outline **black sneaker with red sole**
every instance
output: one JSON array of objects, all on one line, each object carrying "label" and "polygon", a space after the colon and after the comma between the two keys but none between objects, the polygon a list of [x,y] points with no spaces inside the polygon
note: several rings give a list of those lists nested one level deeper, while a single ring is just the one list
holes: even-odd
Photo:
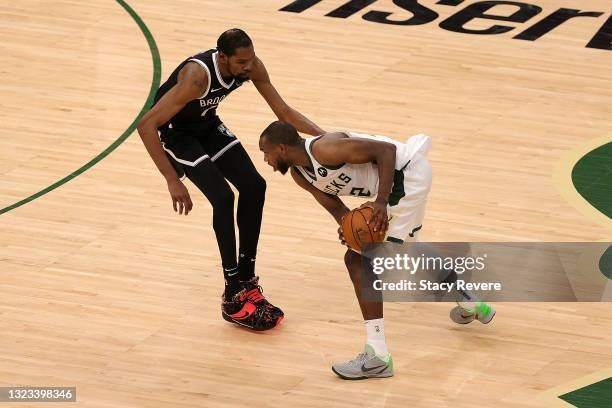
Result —
[{"label": "black sneaker with red sole", "polygon": [[263,331],[271,329],[277,326],[284,319],[284,314],[281,309],[273,305],[267,301],[262,293],[262,288],[258,284],[258,278],[257,276],[246,282],[242,282],[243,288],[241,291],[234,295],[230,301],[226,301],[224,295],[222,298],[222,316],[226,321],[238,324],[256,331]]}]

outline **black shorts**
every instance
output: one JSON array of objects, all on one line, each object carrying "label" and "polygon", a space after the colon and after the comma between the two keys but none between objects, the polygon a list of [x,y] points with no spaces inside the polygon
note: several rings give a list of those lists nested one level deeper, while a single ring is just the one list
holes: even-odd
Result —
[{"label": "black shorts", "polygon": [[225,152],[240,142],[237,138],[223,123],[217,116],[214,120],[187,127],[177,128],[163,128],[159,129],[159,135],[162,146],[167,156],[177,172],[177,174],[181,180],[185,178],[184,166],[189,166],[194,167],[205,160],[210,160],[213,162],[223,155]]}]

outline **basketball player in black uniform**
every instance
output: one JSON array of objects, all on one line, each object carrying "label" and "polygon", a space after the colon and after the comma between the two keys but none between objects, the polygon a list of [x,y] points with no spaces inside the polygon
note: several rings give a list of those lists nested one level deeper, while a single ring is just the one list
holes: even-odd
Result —
[{"label": "basketball player in black uniform", "polygon": [[[254,271],[256,252],[259,237],[266,186],[265,180],[259,175],[248,155],[234,134],[225,126],[216,113],[217,105],[232,92],[250,79],[279,119],[289,123],[302,132],[313,135],[320,134],[324,131],[304,116],[286,104],[271,83],[264,64],[256,55],[251,39],[241,29],[229,29],[218,38],[217,47],[190,57],[181,63],[157,92],[154,105],[140,122],[137,129],[148,152],[167,182],[175,212],[187,215],[192,209],[192,202],[187,189],[181,180],[187,176],[202,192],[213,206],[213,226],[221,255],[225,285],[222,301],[222,315],[224,319],[257,330],[266,330],[274,327],[283,319],[283,312],[265,300]],[[234,195],[227,181],[233,184],[239,192],[237,214],[239,233],[239,257],[237,261],[234,222]]]}]

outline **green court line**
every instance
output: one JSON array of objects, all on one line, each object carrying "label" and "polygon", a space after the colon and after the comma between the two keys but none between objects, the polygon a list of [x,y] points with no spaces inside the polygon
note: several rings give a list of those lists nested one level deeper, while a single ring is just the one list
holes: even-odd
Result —
[{"label": "green court line", "polygon": [[612,377],[559,396],[559,398],[569,403],[578,408],[610,408],[612,403]]},{"label": "green court line", "polygon": [[600,259],[598,265],[601,272],[604,276],[611,280],[612,280],[612,246],[610,246],[603,254]]},{"label": "green court line", "polygon": [[582,157],[575,165],[572,171],[572,181],[577,191],[594,207],[608,217],[612,219],[612,141],[593,150]]},{"label": "green court line", "polygon": [[36,193],[16,203],[4,208],[0,209],[0,215],[19,207],[40,197],[63,185],[92,167],[107,156],[127,139],[136,128],[137,124],[153,103],[154,96],[160,84],[161,72],[161,61],[159,51],[152,35],[147,26],[135,11],[123,0],[116,0],[116,2],[124,8],[137,24],[144,35],[146,39],[151,53],[154,71],[151,85],[149,93],[144,105],[138,115],[118,139],[102,152],[80,168],[55,183]]}]

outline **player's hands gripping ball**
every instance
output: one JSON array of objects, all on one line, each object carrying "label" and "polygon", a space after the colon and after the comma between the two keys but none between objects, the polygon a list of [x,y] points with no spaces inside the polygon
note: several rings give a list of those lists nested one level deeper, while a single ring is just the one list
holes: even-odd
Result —
[{"label": "player's hands gripping ball", "polygon": [[368,223],[374,232],[380,232],[384,233],[387,231],[389,222],[387,214],[387,204],[380,203],[376,201],[371,202],[366,202],[360,206],[361,209],[366,208],[371,208],[373,211],[372,215]]},{"label": "player's hands gripping ball", "polygon": [[361,252],[364,245],[370,243],[376,243],[383,242],[386,234],[386,230],[388,225],[388,221],[386,217],[386,207],[384,211],[384,220],[379,224],[383,226],[374,231],[374,227],[375,223],[373,217],[375,210],[371,207],[362,207],[352,210],[343,217],[341,226],[338,231],[341,242],[357,252]]}]

